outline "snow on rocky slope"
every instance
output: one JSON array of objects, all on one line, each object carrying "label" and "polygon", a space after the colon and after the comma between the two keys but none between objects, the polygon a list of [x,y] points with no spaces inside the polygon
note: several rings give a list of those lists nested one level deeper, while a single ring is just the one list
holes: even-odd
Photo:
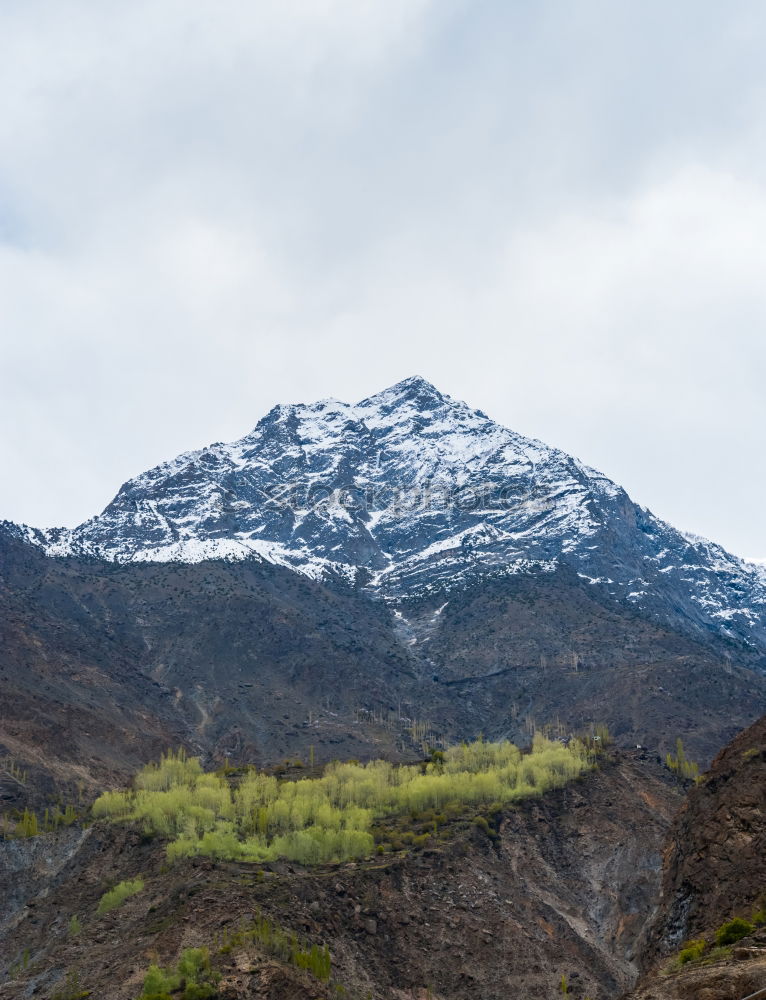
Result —
[{"label": "snow on rocky slope", "polygon": [[453,587],[496,573],[550,572],[563,565],[612,597],[700,630],[716,632],[766,649],[766,579],[762,568],[734,556],[705,539],[684,535],[634,503],[619,486],[567,454],[498,425],[481,412],[444,395],[422,378],[412,377],[354,405],[332,400],[274,407],[243,439],[186,453],[127,482],[104,511],[75,529],[25,530],[26,536],[54,556],[87,555],[114,561],[189,561],[258,557],[316,577],[339,576],[389,598],[399,598],[439,587]]}]

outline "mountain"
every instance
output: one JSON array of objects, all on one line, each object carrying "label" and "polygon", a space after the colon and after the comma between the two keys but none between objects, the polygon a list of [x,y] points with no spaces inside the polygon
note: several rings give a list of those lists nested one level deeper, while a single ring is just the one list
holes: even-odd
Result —
[{"label": "mountain", "polygon": [[[707,760],[766,704],[766,676],[750,667],[744,647],[730,664],[731,640],[702,643],[598,595],[597,590],[563,567],[541,575],[518,574],[477,583],[449,595],[427,595],[398,606],[258,560],[214,560],[198,563],[117,563],[77,557],[50,558],[39,548],[0,528],[0,809],[37,807],[81,784],[93,790],[124,779],[167,746],[182,745],[214,762],[273,764],[288,757],[413,757],[424,738],[452,742],[482,734],[527,743],[534,725],[554,724],[565,731],[604,722],[622,745],[642,744],[664,754],[680,735],[693,758]],[[23,784],[1,762],[13,761],[30,776]]]},{"label": "mountain", "polygon": [[605,722],[623,745],[645,744],[664,754],[681,736],[689,752],[703,763],[766,706],[761,571],[706,543],[691,541],[637,506],[616,485],[564,454],[509,432],[419,379],[410,379],[353,407],[334,402],[276,408],[243,440],[184,455],[125,484],[104,513],[72,531],[42,531],[0,523],[0,755],[20,760],[37,778],[25,788],[11,781],[0,794],[19,807],[59,782],[96,786],[126,775],[165,746],[182,744],[210,759],[268,762],[314,749],[318,757],[411,754],[425,734],[449,741],[484,735],[525,741],[536,724],[568,730]]},{"label": "mountain", "polygon": [[766,655],[766,577],[761,567],[733,556],[711,542],[678,531],[632,501],[623,489],[571,456],[502,427],[481,412],[443,394],[422,378],[412,377],[354,405],[334,400],[274,407],[243,439],[186,453],[127,482],[102,513],[74,529],[17,529],[26,538],[55,556],[89,556],[117,562],[196,562],[209,559],[260,559],[323,580],[340,580],[394,602],[461,587],[498,575],[550,573],[563,566],[609,599],[635,608],[682,631],[731,639]]},{"label": "mountain", "polygon": [[[752,905],[749,888],[762,880],[763,845],[749,833],[762,827],[763,729],[754,728],[721,756],[672,827],[660,900],[661,849],[682,789],[663,761],[680,736],[690,756],[704,763],[765,707],[764,570],[665,525],[604,477],[563,453],[518,436],[418,379],[410,379],[352,407],[335,401],[273,409],[243,440],[184,455],[127,483],[103,513],[75,529],[43,531],[0,522],[0,898],[0,997],[137,996],[149,961],[175,964],[186,947],[209,947],[222,1000],[356,997],[537,997],[614,998],[647,970],[635,1000],[744,996],[720,991],[701,966],[676,978],[651,976],[684,934],[713,933],[713,923]],[[278,779],[316,776],[333,759],[420,761],[436,747],[482,736],[527,744],[538,729],[561,739],[606,724],[616,743],[582,779],[511,810],[493,805],[485,815],[410,810],[387,848],[364,860],[316,869],[280,859],[263,867],[216,857],[188,858],[170,866],[158,831],[93,822],[87,808],[97,792],[124,782],[167,747],[184,747],[236,787],[250,765],[268,768]],[[297,966],[298,942],[330,948],[339,989],[329,988]],[[99,900],[116,882],[141,878],[146,888],[113,914],[98,915]],[[49,832],[55,804],[70,806],[84,820]],[[25,809],[40,817],[40,836],[16,836]],[[254,910],[270,922],[250,938]],[[677,980],[688,992],[667,993]]]}]

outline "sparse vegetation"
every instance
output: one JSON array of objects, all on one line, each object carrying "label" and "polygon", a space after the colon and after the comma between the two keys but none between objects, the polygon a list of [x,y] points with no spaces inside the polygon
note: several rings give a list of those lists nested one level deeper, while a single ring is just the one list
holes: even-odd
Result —
[{"label": "sparse vegetation", "polygon": [[678,964],[683,965],[699,960],[705,952],[707,947],[707,942],[703,939],[695,939],[687,942],[678,954]]},{"label": "sparse vegetation", "polygon": [[205,948],[191,948],[183,951],[175,969],[168,970],[155,965],[150,966],[145,976],[143,988],[138,1000],[208,1000],[216,995],[215,983],[218,977],[211,969],[209,951]]},{"label": "sparse vegetation", "polygon": [[603,724],[599,724],[594,726],[594,733],[593,738],[597,743],[598,741],[603,749],[611,745],[613,741],[610,731],[607,725]]},{"label": "sparse vegetation", "polygon": [[537,734],[531,752],[523,755],[514,744],[478,742],[453,747],[422,765],[397,766],[381,760],[365,764],[336,762],[327,766],[322,777],[279,781],[277,777],[250,769],[234,784],[221,775],[204,773],[198,759],[172,752],[137,774],[132,791],[104,793],[95,803],[92,814],[119,822],[139,821],[147,832],[172,838],[167,849],[169,860],[195,855],[263,862],[283,857],[308,865],[371,856],[376,845],[370,829],[377,818],[409,813],[415,815],[456,805],[459,810],[467,806],[504,805],[560,787],[586,770],[592,764],[592,754],[584,743],[573,739],[567,746]]},{"label": "sparse vegetation", "polygon": [[11,777],[21,785],[26,785],[28,778],[28,771],[22,768],[15,759],[9,756],[0,760],[0,771],[3,771]]},{"label": "sparse vegetation", "polygon": [[64,982],[59,990],[52,994],[51,1000],[85,1000],[92,995],[92,991],[82,988],[80,983],[78,971],[74,970],[68,973]]},{"label": "sparse vegetation", "polygon": [[474,827],[482,831],[490,840],[495,841],[499,839],[497,832],[491,827],[486,817],[482,815],[474,817],[473,823]]},{"label": "sparse vegetation", "polygon": [[16,824],[15,831],[15,835],[23,838],[36,836],[39,832],[39,827],[36,815],[25,809],[20,819]]},{"label": "sparse vegetation", "polygon": [[68,922],[68,933],[70,937],[77,937],[82,931],[82,923],[77,915],[73,915]]},{"label": "sparse vegetation", "polygon": [[[235,949],[247,949],[247,945],[255,945],[270,956],[308,972],[321,981],[328,982],[331,975],[331,959],[328,947],[305,943],[294,933],[286,930],[259,913],[251,924],[240,927],[231,934],[226,928],[215,950],[220,955],[228,955]],[[137,1000],[205,1000],[217,996],[216,985],[221,976],[211,968],[210,953],[207,948],[193,948],[184,950],[175,968],[163,968],[156,964],[150,966],[144,979],[143,989]]]},{"label": "sparse vegetation", "polygon": [[676,745],[676,754],[674,757],[670,752],[666,756],[666,765],[676,776],[685,781],[698,781],[700,776],[698,763],[689,760],[686,755],[681,738],[678,738]]},{"label": "sparse vegetation", "polygon": [[18,960],[11,965],[9,969],[9,975],[11,979],[15,978],[21,973],[26,971],[29,967],[31,960],[31,951],[26,947],[22,952]]},{"label": "sparse vegetation", "polygon": [[37,814],[27,809],[0,817],[0,835],[7,839],[15,838],[27,838],[53,832],[62,827],[74,824],[79,818],[78,814],[73,805],[69,804],[62,810],[58,805],[52,809],[45,809],[42,816],[38,818]]},{"label": "sparse vegetation", "polygon": [[219,951],[226,953],[235,948],[241,948],[252,942],[256,943],[271,956],[305,970],[323,982],[329,981],[331,974],[331,957],[328,947],[305,943],[294,933],[285,930],[276,923],[259,913],[250,926],[240,927],[231,937],[227,934]]},{"label": "sparse vegetation", "polygon": [[752,933],[757,925],[754,914],[753,923],[740,917],[736,917],[720,926],[714,934],[715,945],[702,938],[687,941],[666,969],[667,972],[672,972],[685,965],[693,963],[708,964],[727,958],[731,951],[730,946]]},{"label": "sparse vegetation", "polygon": [[446,745],[443,736],[438,733],[433,723],[428,720],[404,715],[401,706],[396,711],[379,709],[359,708],[354,711],[354,719],[357,724],[372,729],[384,729],[393,734],[397,734],[396,742],[403,750],[406,746],[423,749],[429,746],[438,746],[442,747]]},{"label": "sparse vegetation", "polygon": [[122,881],[102,896],[97,907],[97,913],[101,915],[109,912],[122,905],[126,900],[139,893],[144,890],[144,884],[143,879],[138,879]]}]

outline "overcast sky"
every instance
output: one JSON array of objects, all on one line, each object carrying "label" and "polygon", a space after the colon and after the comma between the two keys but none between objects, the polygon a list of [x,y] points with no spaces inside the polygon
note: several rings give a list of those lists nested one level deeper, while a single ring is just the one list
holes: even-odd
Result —
[{"label": "overcast sky", "polygon": [[766,558],[766,3],[708,0],[266,0],[4,0],[0,6],[0,516],[40,526],[74,525],[102,508],[125,479],[182,450],[243,435],[273,404],[333,396],[354,401],[415,372],[516,430],[565,448],[626,487],[634,498],[683,529],[707,535],[742,555]]}]

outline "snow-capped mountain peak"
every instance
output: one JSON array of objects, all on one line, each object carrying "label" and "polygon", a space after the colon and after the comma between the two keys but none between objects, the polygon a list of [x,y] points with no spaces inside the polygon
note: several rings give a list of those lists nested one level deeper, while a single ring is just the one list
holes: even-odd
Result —
[{"label": "snow-capped mountain peak", "polygon": [[310,404],[277,405],[243,438],[185,453],[128,481],[102,513],[74,529],[29,534],[52,555],[84,554],[115,561],[195,561],[219,558],[262,558],[316,577],[340,576],[388,597],[400,597],[439,587],[452,587],[493,574],[548,571],[569,566],[584,582],[659,615],[683,614],[694,627],[766,644],[766,588],[762,569],[737,558],[705,540],[686,537],[633,502],[619,486],[567,454],[501,426],[481,412],[442,393],[423,378],[414,375],[353,405],[331,398]]}]

